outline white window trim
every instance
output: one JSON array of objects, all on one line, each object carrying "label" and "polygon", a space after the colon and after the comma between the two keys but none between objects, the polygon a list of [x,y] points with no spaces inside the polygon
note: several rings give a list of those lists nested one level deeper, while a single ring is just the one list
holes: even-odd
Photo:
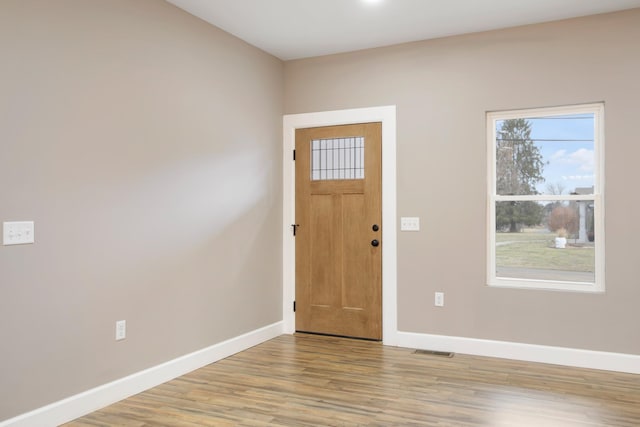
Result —
[{"label": "white window trim", "polygon": [[[604,102],[578,105],[516,110],[487,112],[487,160],[488,164],[487,207],[487,284],[492,287],[496,287],[601,293],[605,291],[605,265],[604,188]],[[596,237],[595,252],[595,283],[539,280],[512,278],[501,278],[496,276],[496,264],[495,205],[498,201],[520,199],[525,200],[544,201],[567,200],[592,200],[595,208],[594,227]],[[595,172],[594,195],[547,195],[525,196],[500,196],[496,194],[496,150],[495,146],[496,134],[495,124],[496,120],[575,114],[594,113],[594,136]]]}]

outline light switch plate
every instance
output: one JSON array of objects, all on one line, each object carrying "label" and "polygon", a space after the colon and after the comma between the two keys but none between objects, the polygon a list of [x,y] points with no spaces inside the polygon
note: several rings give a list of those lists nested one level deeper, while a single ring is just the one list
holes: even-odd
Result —
[{"label": "light switch plate", "polygon": [[30,244],[34,243],[34,221],[14,221],[12,222],[3,222],[3,245],[7,245]]},{"label": "light switch plate", "polygon": [[420,218],[418,217],[401,217],[401,228],[400,226],[401,231],[419,231],[420,229]]}]

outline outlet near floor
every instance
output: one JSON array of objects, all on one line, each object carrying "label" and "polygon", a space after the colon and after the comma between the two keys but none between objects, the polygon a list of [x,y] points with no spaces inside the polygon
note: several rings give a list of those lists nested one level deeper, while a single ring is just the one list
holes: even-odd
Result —
[{"label": "outlet near floor", "polygon": [[116,322],[116,326],[115,339],[118,340],[122,340],[126,338],[126,322],[125,320],[121,320]]},{"label": "outlet near floor", "polygon": [[435,292],[434,305],[438,307],[443,307],[444,305],[444,293],[442,292]]}]

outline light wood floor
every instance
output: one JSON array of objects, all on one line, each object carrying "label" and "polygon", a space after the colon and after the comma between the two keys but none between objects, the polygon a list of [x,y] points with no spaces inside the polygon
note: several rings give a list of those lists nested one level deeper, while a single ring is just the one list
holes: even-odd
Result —
[{"label": "light wood floor", "polygon": [[640,426],[640,375],[624,374],[471,356],[458,354],[451,358],[414,354],[412,349],[384,347],[380,343],[310,335],[297,334],[282,336],[103,409],[66,425],[70,427],[103,426],[420,426],[511,426],[519,427]]}]

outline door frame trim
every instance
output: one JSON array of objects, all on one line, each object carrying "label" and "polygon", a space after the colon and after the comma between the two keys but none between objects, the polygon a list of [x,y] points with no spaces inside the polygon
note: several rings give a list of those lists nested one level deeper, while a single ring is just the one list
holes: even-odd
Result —
[{"label": "door frame trim", "polygon": [[283,216],[282,230],[283,240],[282,264],[283,284],[283,313],[284,333],[295,333],[295,316],[292,305],[295,298],[295,239],[292,234],[291,226],[295,221],[295,165],[292,159],[292,152],[295,147],[295,130],[302,128],[373,122],[382,122],[382,247],[382,324],[383,345],[398,345],[397,310],[397,262],[396,159],[396,105],[375,107],[283,115]]}]

